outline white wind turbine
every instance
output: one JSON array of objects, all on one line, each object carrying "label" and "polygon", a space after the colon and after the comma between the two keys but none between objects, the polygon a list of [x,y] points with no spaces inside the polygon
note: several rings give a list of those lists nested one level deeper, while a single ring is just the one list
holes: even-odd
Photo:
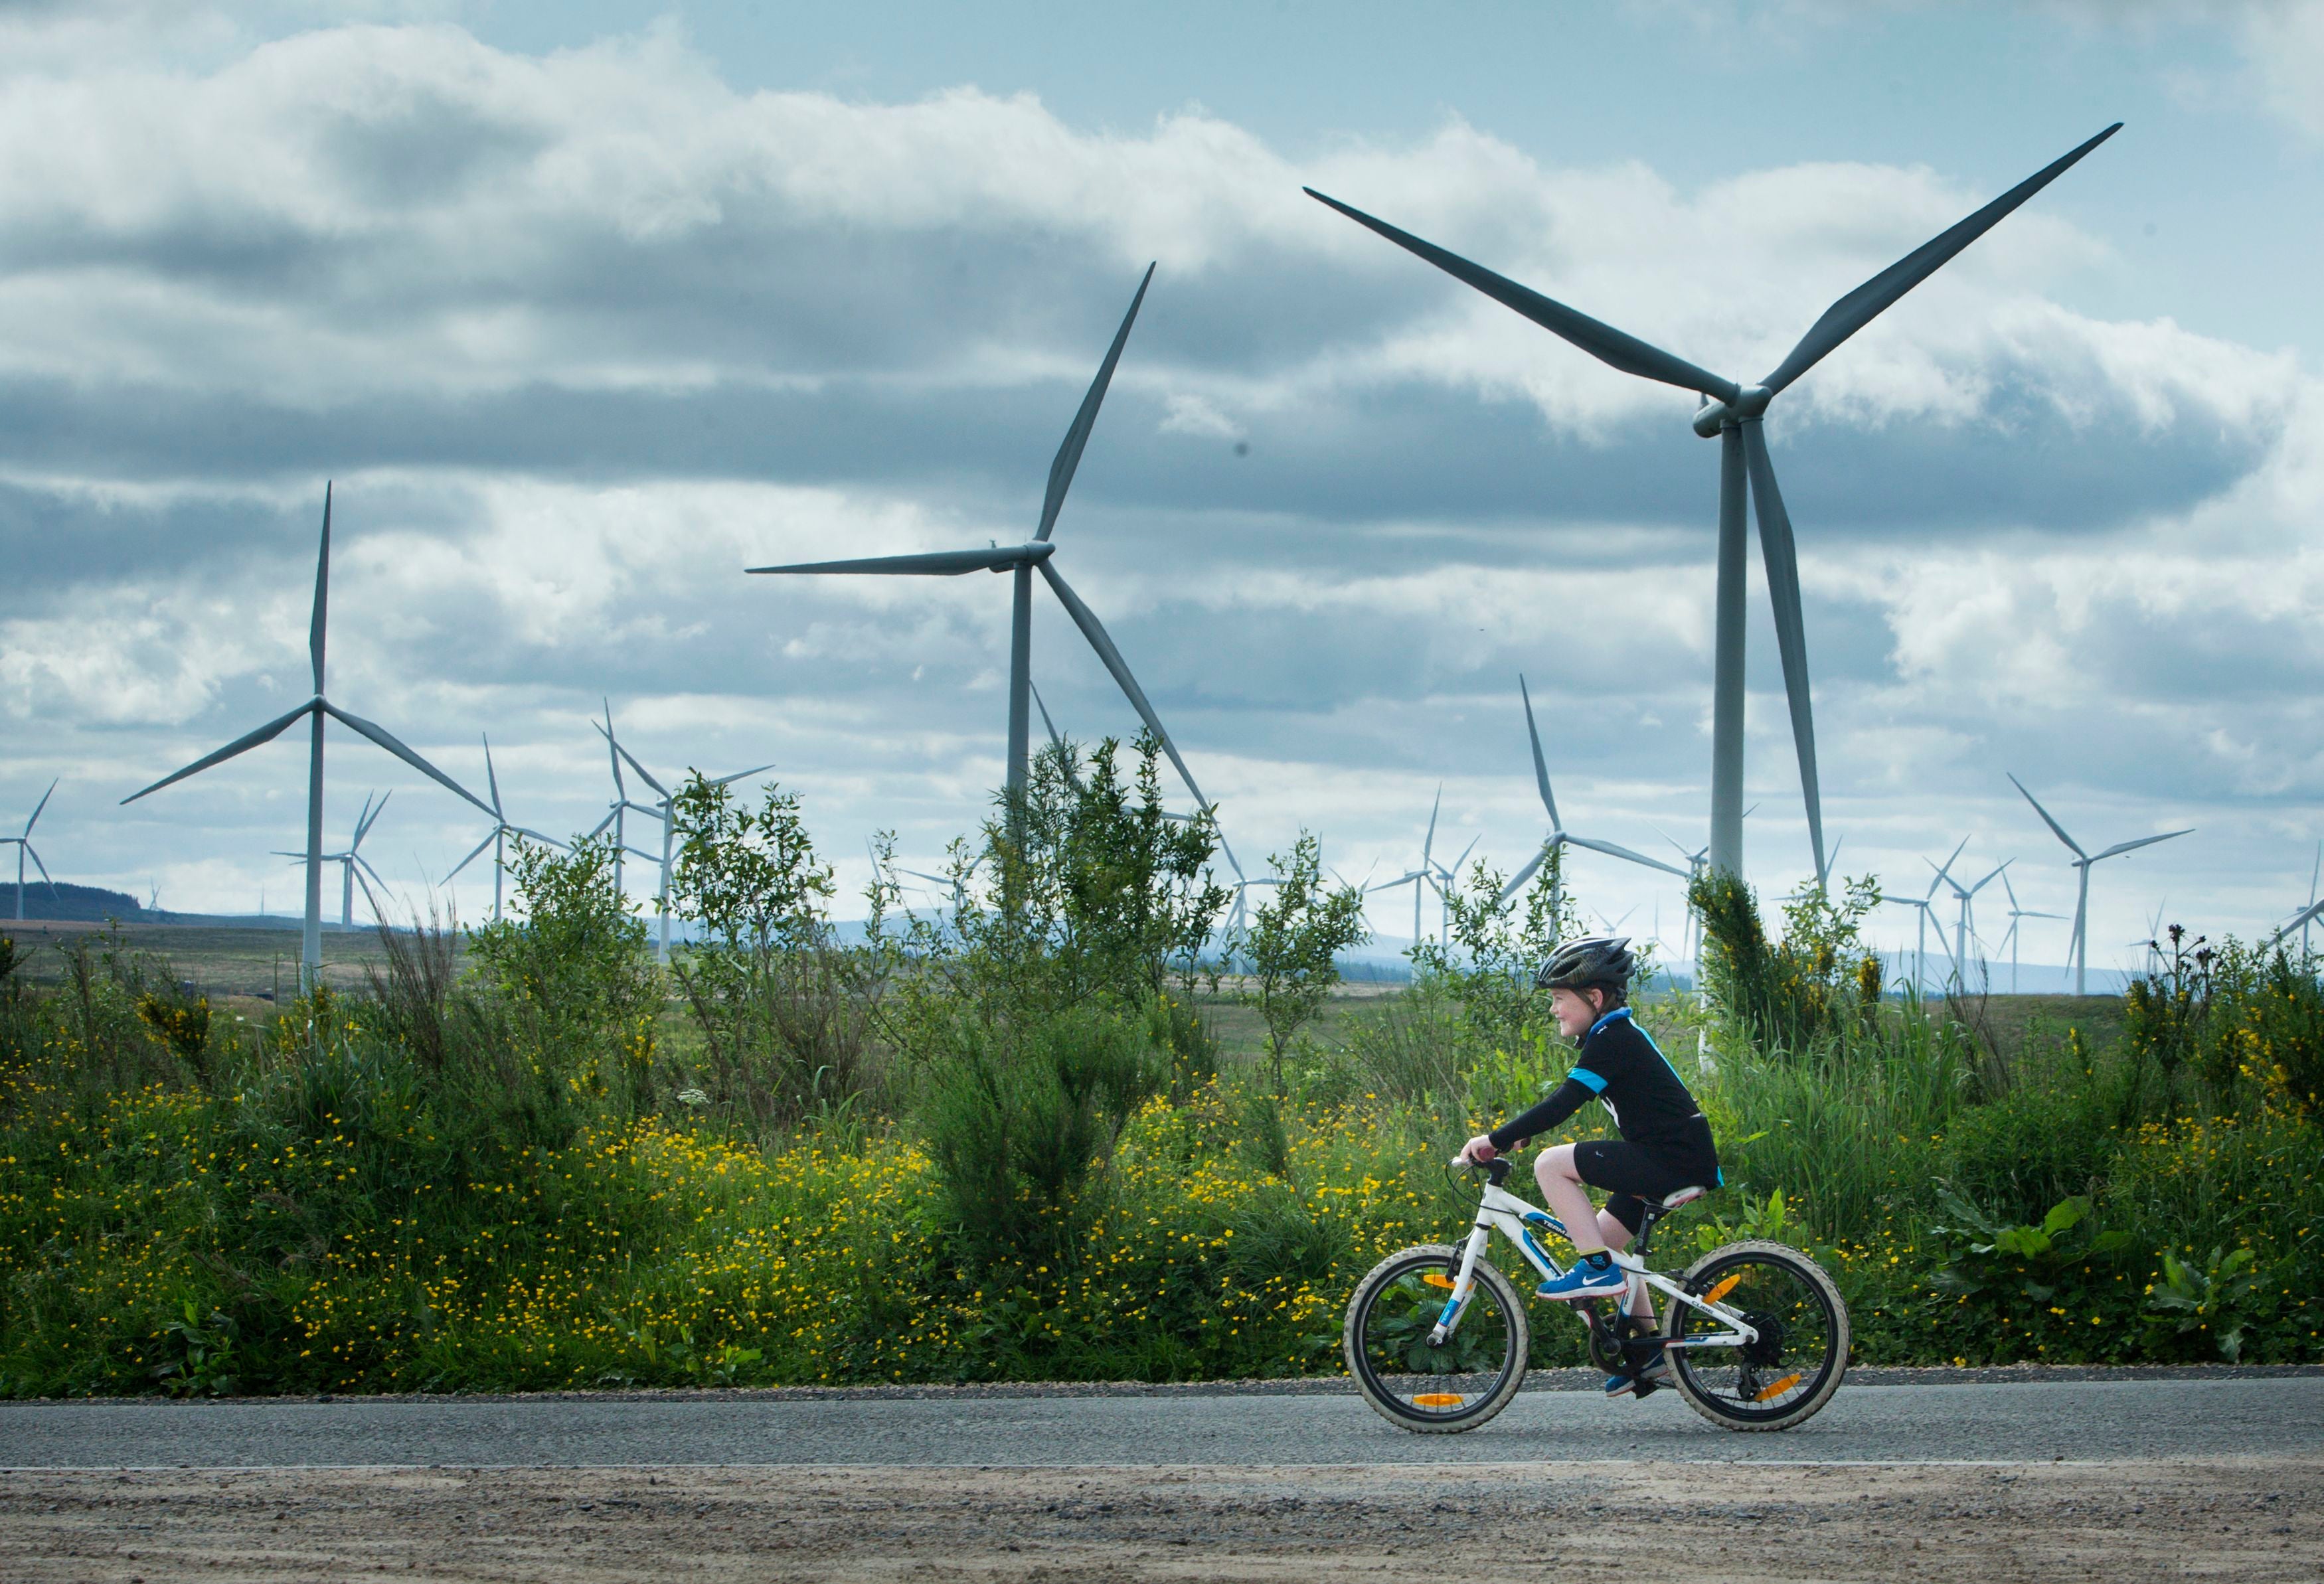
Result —
[{"label": "white wind turbine", "polygon": [[[1757,383],[1744,384],[1687,361],[1310,188],[1307,194],[1617,370],[1701,396],[1692,426],[1697,436],[1721,442],[1716,566],[1711,831],[1713,869],[1742,873],[1748,498],[1757,522],[1818,879],[1827,874],[1802,603],[1794,533],[1763,431],[1765,412],[1785,389],[2120,128],[2116,123],[1836,299],[1777,366]],[[1726,286],[1717,262],[1703,275],[1714,291]]]},{"label": "white wind turbine", "polygon": [[314,696],[284,714],[122,800],[125,805],[270,741],[303,718],[310,721],[307,812],[306,894],[300,969],[302,990],[311,990],[321,967],[321,905],[325,723],[327,716],[358,733],[484,812],[493,812],[481,800],[383,728],[337,707],[326,697],[324,688],[332,491],[327,483],[309,640]]},{"label": "white wind turbine", "polygon": [[2037,918],[2062,920],[2066,916],[2022,908],[2014,893],[2014,887],[2006,873],[2002,879],[2009,905],[2010,926],[2004,943],[2010,949],[2012,972],[2011,994],[2018,994],[2019,937],[2019,921],[2025,918]]},{"label": "white wind turbine", "polygon": [[[608,705],[605,723],[598,727],[615,758],[614,769],[618,787],[621,784],[619,765],[624,760],[659,797],[651,806],[629,801],[624,791],[611,817],[616,820],[624,809],[635,811],[659,821],[662,827],[662,848],[659,861],[659,880],[656,902],[659,916],[657,953],[660,961],[668,962],[671,916],[670,898],[676,824],[675,795],[637,760],[614,735]],[[761,774],[774,767],[770,763],[713,779],[707,784],[722,787]]]},{"label": "white wind turbine", "polygon": [[492,921],[498,922],[502,917],[506,837],[514,834],[564,851],[566,844],[530,828],[518,827],[506,821],[487,737],[483,741],[494,826],[481,843],[444,877],[447,883],[489,848],[493,852],[493,890]]},{"label": "white wind turbine", "polygon": [[29,857],[51,891],[52,898],[57,895],[55,885],[30,841],[31,833],[59,782],[53,779],[51,787],[45,792],[28,819],[21,836],[10,838],[0,838],[0,844],[14,844],[18,849],[15,896],[15,919],[22,922],[24,918],[25,860]]},{"label": "white wind turbine", "polygon": [[[1520,687],[1538,790],[1550,823],[1550,832],[1532,859],[1517,871],[1500,894],[1504,903],[1517,894],[1553,852],[1563,847],[1580,847],[1612,856],[1686,879],[1690,871],[1611,843],[1574,834],[1564,828],[1557,810],[1526,685],[1520,675]],[[1563,861],[1554,872],[1551,913],[1553,920],[1559,916],[1563,898]]]},{"label": "white wind turbine", "polygon": [[[1916,993],[1926,993],[1925,945],[1929,926],[1934,919],[1934,898],[1938,890],[1950,879],[1950,869],[1966,845],[1965,838],[1941,867],[1932,865],[1937,871],[1925,893],[1920,898],[1884,894],[1881,899],[1884,903],[1914,908],[1917,914],[1913,982]],[[1941,922],[1937,926],[1937,936],[1949,959],[1952,957],[1952,949]]]},{"label": "white wind turbine", "polygon": [[2324,911],[2324,900],[2319,900],[2319,879],[2324,879],[2324,843],[2319,843],[2316,863],[2311,871],[2310,895],[2307,904],[2264,943],[2263,949],[2273,948],[2296,929],[2300,932],[2302,958],[2310,956],[2310,926]]},{"label": "white wind turbine", "polygon": [[1388,891],[1408,883],[1413,886],[1413,942],[1416,949],[1421,942],[1421,914],[1423,887],[1437,885],[1432,857],[1434,833],[1441,809],[1442,789],[1439,786],[1425,836],[1423,852],[1419,865],[1404,874],[1369,888],[1368,894]]},{"label": "white wind turbine", "polygon": [[1976,894],[1995,879],[2003,875],[2011,861],[2006,861],[1972,885],[1965,887],[1950,874],[1950,861],[1946,870],[1938,871],[1937,880],[1952,891],[1958,906],[1952,961],[1956,985],[1966,990],[1965,978],[1969,947],[1975,937],[1973,924],[1973,899]]},{"label": "white wind turbine", "polygon": [[2089,870],[2096,862],[2152,844],[2192,833],[2190,828],[2155,834],[2114,844],[2093,855],[2086,852],[2012,773],[2009,778],[2061,842],[2076,855],[2071,863],[2078,875],[2078,897],[2070,949],[2073,958],[2074,994],[2085,994],[2089,884]]},{"label": "white wind turbine", "polygon": [[[379,797],[375,807],[369,793],[355,826],[349,847],[342,852],[322,854],[323,862],[340,862],[343,871],[342,930],[352,930],[352,902],[356,883],[361,879],[375,921],[382,922],[377,897],[372,892],[371,883],[375,880],[383,890],[388,889],[385,880],[359,852],[360,845],[392,796],[392,791]],[[273,854],[303,862],[304,854],[277,850]]]}]

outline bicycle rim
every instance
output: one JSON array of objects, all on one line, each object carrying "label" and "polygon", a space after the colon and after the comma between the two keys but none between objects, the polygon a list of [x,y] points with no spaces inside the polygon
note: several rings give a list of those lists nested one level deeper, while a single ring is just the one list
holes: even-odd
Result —
[{"label": "bicycle rim", "polygon": [[1779,1245],[1750,1242],[1716,1250],[1687,1273],[1686,1286],[1743,1315],[1759,1337],[1748,1345],[1723,1344],[1714,1340],[1730,1331],[1725,1322],[1701,1309],[1675,1303],[1665,1328],[1674,1383],[1696,1410],[1713,1422],[1738,1430],[1780,1430],[1799,1423],[1818,1411],[1836,1388],[1846,1369],[1851,1334],[1844,1304],[1826,1273],[1804,1256]]},{"label": "bicycle rim", "polygon": [[1348,1364],[1366,1400],[1392,1423],[1424,1432],[1470,1429],[1500,1411],[1523,1380],[1530,1331],[1520,1302],[1506,1279],[1486,1262],[1479,1261],[1475,1282],[1449,1340],[1433,1348],[1428,1340],[1452,1294],[1462,1251],[1450,1246],[1422,1246],[1390,1257],[1366,1277],[1351,1301],[1344,1337]]}]

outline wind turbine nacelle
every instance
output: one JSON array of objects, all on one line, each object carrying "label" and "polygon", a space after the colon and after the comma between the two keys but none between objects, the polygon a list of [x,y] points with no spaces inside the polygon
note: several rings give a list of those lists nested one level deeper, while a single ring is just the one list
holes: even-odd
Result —
[{"label": "wind turbine nacelle", "polygon": [[1055,554],[1057,547],[1053,541],[1029,541],[1000,553],[1005,559],[997,560],[989,569],[995,575],[1012,573],[1020,566],[1036,566]]},{"label": "wind turbine nacelle", "polygon": [[1699,409],[1692,420],[1694,430],[1701,437],[1716,438],[1728,425],[1756,419],[1761,417],[1772,401],[1774,392],[1765,386],[1755,384],[1743,387],[1732,401],[1708,401]]}]

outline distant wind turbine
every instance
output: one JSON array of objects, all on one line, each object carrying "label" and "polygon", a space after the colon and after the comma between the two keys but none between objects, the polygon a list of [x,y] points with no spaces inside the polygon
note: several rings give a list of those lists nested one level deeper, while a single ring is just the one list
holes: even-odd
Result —
[{"label": "distant wind turbine", "polygon": [[2009,863],[2006,861],[1973,884],[1965,887],[1947,870],[1939,871],[1936,880],[1951,890],[1959,908],[1955,927],[1955,946],[1952,953],[1956,983],[1964,988],[1969,946],[1975,937],[1973,924],[1973,899],[1976,894],[1995,879],[2002,876]]},{"label": "distant wind turbine", "polygon": [[1434,833],[1441,809],[1442,790],[1441,784],[1437,790],[1424,840],[1424,846],[1419,865],[1407,872],[1369,888],[1370,893],[1388,891],[1408,883],[1413,886],[1413,940],[1416,949],[1421,942],[1421,912],[1424,887],[1438,886],[1432,857]]},{"label": "distant wind turbine", "polygon": [[[352,929],[352,901],[356,882],[361,879],[376,923],[381,918],[377,898],[371,892],[371,882],[376,881],[383,891],[389,888],[383,879],[359,852],[360,846],[392,797],[392,792],[378,797],[376,807],[368,793],[355,826],[349,847],[342,852],[322,854],[323,862],[340,862],[343,871],[342,930]],[[302,861],[304,854],[277,850],[274,855]]]},{"label": "distant wind turbine", "polygon": [[1031,578],[1037,569],[1170,760],[1201,808],[1212,807],[1104,626],[1056,570],[1052,533],[1153,272],[1150,264],[1052,464],[1037,531],[1031,540],[1013,546],[752,567],[752,574],[787,575],[852,574],[949,576],[981,571],[1011,574],[1013,585],[1008,731],[1007,788],[1013,795],[1022,793],[1029,769]]},{"label": "distant wind turbine", "polygon": [[[624,797],[616,815],[625,806],[661,822],[663,840],[659,861],[657,906],[659,916],[658,957],[668,962],[671,917],[670,893],[675,851],[675,795],[618,741],[613,732],[608,706],[606,723],[598,727],[616,758],[615,769],[618,783],[620,762],[625,761],[660,797],[649,806],[631,802]],[[708,786],[724,787],[761,774],[774,767],[769,763],[708,781]]]},{"label": "distant wind turbine", "polygon": [[1759,383],[1746,386],[1674,355],[1309,188],[1307,194],[1619,371],[1702,394],[1694,432],[1722,441],[1714,649],[1711,867],[1725,873],[1742,873],[1747,486],[1757,513],[1817,876],[1827,873],[1794,537],[1762,430],[1762,417],[1777,394],[2120,128],[2116,123],[1833,302],[1778,366]]},{"label": "distant wind turbine", "polygon": [[2076,855],[2071,863],[2078,875],[2078,897],[2070,949],[2073,959],[2074,993],[2079,996],[2085,993],[2089,883],[2091,866],[2108,858],[2191,833],[2190,828],[2146,836],[2115,844],[2093,855],[2087,852],[2012,773],[2009,778],[2056,836]]},{"label": "distant wind turbine", "polygon": [[[1526,686],[1521,674],[1520,686],[1539,794],[1550,821],[1550,831],[1533,858],[1517,871],[1500,894],[1503,903],[1517,894],[1553,852],[1563,847],[1580,847],[1618,858],[1687,879],[1689,871],[1611,843],[1577,835],[1564,829],[1555,804],[1543,750]],[[1559,916],[1563,898],[1563,861],[1554,870],[1551,916],[1554,921]]]},{"label": "distant wind turbine", "polygon": [[327,483],[309,640],[314,696],[286,714],[122,800],[125,805],[273,740],[302,718],[310,719],[306,862],[306,898],[300,970],[302,989],[311,990],[321,967],[321,908],[325,717],[337,721],[485,813],[493,812],[471,793],[383,728],[337,707],[326,697],[324,686],[332,490]]},{"label": "distant wind turbine", "polygon": [[60,781],[52,779],[51,785],[39,801],[19,837],[0,838],[0,844],[13,844],[18,847],[17,871],[15,892],[15,919],[22,922],[24,918],[25,860],[29,857],[50,889],[53,898],[58,895],[54,882],[30,841],[30,833]]},{"label": "distant wind turbine", "polygon": [[2006,873],[2002,878],[2009,906],[2010,926],[2005,943],[2010,948],[2012,974],[2011,994],[2018,994],[2018,983],[2020,921],[2026,918],[2037,918],[2062,920],[2066,916],[2022,908],[2014,893],[2014,887]]},{"label": "distant wind turbine", "polygon": [[483,738],[493,827],[482,842],[447,872],[445,879],[447,883],[489,848],[493,851],[493,898],[492,918],[494,923],[502,918],[506,837],[514,834],[564,851],[566,844],[536,831],[513,825],[506,820],[487,738]]},{"label": "distant wind turbine", "polygon": [[2310,895],[2307,904],[2264,943],[2263,949],[2273,948],[2296,929],[2300,932],[2302,958],[2310,956],[2309,930],[2312,922],[2324,913],[2324,900],[2319,900],[2319,878],[2324,878],[2324,843],[2319,843],[2316,863],[2311,871]]}]

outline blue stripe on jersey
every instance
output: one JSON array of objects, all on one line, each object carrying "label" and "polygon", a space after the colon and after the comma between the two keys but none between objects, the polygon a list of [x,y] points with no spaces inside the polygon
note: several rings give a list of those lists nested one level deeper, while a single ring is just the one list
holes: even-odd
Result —
[{"label": "blue stripe on jersey", "polygon": [[1607,1080],[1587,1068],[1576,1067],[1568,1073],[1569,1080],[1582,1084],[1591,1091],[1593,1094],[1602,1095],[1607,1086]]}]

